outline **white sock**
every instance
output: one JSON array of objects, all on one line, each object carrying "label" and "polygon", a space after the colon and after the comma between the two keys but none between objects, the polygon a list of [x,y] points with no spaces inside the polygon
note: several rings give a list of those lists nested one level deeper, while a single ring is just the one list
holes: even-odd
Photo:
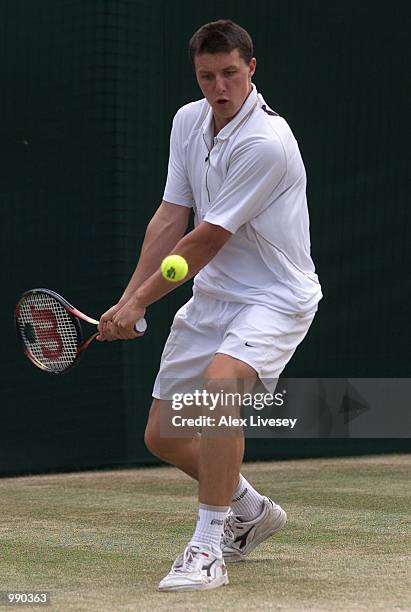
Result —
[{"label": "white sock", "polygon": [[230,507],[220,506],[212,506],[200,503],[197,521],[197,526],[189,544],[195,545],[202,544],[207,544],[218,554],[221,552],[221,538],[223,531],[224,520]]},{"label": "white sock", "polygon": [[232,512],[243,521],[249,521],[257,517],[262,511],[264,497],[254,489],[252,485],[240,474],[240,479],[237,487],[234,493],[231,505]]}]

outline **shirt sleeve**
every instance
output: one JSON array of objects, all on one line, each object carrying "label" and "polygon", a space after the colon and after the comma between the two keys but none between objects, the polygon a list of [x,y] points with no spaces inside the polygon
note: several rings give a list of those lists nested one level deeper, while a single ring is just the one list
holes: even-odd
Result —
[{"label": "shirt sleeve", "polygon": [[285,177],[287,164],[284,150],[280,141],[261,139],[244,141],[234,153],[231,159],[226,177],[211,207],[203,220],[221,226],[232,233],[236,232],[241,226],[255,217],[267,207],[274,191]]},{"label": "shirt sleeve", "polygon": [[170,147],[168,169],[167,179],[165,189],[162,200],[175,204],[182,205],[188,207],[193,207],[194,201],[192,192],[187,175],[184,158],[184,145],[181,115],[178,111],[174,117],[170,139]]}]

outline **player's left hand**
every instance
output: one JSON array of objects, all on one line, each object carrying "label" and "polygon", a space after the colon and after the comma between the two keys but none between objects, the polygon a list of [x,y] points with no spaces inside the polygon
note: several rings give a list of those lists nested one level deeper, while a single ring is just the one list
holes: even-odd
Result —
[{"label": "player's left hand", "polygon": [[146,309],[143,307],[135,303],[134,300],[130,300],[123,305],[119,310],[117,310],[110,320],[104,321],[104,330],[102,334],[100,334],[102,340],[112,341],[120,339],[125,340],[130,339],[134,339],[140,336],[144,335],[144,333],[135,331],[134,326],[137,321],[144,317]]}]

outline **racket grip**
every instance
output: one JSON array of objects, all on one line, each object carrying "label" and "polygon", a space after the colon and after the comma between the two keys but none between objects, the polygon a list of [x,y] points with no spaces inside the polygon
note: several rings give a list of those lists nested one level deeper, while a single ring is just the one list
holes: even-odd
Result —
[{"label": "racket grip", "polygon": [[139,320],[134,324],[134,330],[137,332],[145,332],[147,328],[147,324],[145,319],[143,318]]}]

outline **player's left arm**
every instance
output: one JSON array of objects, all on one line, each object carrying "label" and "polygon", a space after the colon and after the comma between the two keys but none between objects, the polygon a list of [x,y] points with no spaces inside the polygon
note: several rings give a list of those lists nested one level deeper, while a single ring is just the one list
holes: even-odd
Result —
[{"label": "player's left arm", "polygon": [[110,326],[109,334],[114,338],[125,339],[134,338],[136,334],[133,330],[134,321],[143,318],[147,307],[160,299],[180,285],[194,277],[199,271],[211,261],[233,234],[221,226],[203,221],[193,230],[182,238],[173,249],[173,253],[184,257],[188,263],[189,267],[188,275],[181,281],[171,283],[163,277],[159,269],[147,279],[136,291],[122,309],[117,312],[112,321],[114,325]]},{"label": "player's left arm", "polygon": [[192,278],[205,266],[211,261],[231,236],[233,234],[221,226],[202,221],[197,227],[182,238],[173,249],[173,253],[184,257],[189,265],[189,270],[188,274],[182,281],[175,283],[171,283],[163,277],[159,269],[138,288],[131,300],[145,307],[155,302],[174,289]]}]

